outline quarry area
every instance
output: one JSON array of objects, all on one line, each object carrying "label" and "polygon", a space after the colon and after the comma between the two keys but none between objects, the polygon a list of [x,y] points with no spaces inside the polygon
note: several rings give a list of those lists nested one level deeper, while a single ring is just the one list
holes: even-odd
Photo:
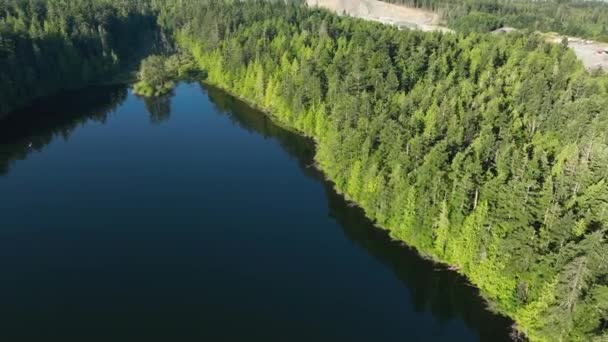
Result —
[{"label": "quarry area", "polygon": [[[392,4],[376,0],[307,0],[307,4],[312,7],[316,6],[328,9],[341,14],[391,25],[404,29],[414,29],[426,31],[454,32],[450,29],[442,25],[440,14],[421,9]],[[588,70],[602,69],[608,71],[608,43],[603,43],[572,37],[566,37],[568,41],[568,46],[573,49],[577,56]],[[562,43],[563,36],[548,34],[546,39],[553,43]],[[517,30],[512,28],[504,28],[492,32],[496,34],[505,34]]]},{"label": "quarry area", "polygon": [[[604,43],[572,37],[566,37],[568,40],[568,46],[573,49],[577,56],[583,63],[588,70],[601,69],[605,71],[608,70],[608,43]],[[561,43],[564,37],[562,36],[552,36],[548,40],[555,43]]]},{"label": "quarry area", "polygon": [[396,26],[400,28],[416,29],[424,31],[434,31],[451,32],[453,31],[439,24],[441,19],[439,15],[430,11],[387,3],[376,0],[307,0],[308,5],[312,7],[316,6],[328,9],[340,14],[345,14],[350,16],[383,23]]}]

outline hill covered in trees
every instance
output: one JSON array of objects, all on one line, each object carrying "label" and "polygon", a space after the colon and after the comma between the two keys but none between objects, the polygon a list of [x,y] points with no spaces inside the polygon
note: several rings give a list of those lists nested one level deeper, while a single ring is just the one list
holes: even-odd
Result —
[{"label": "hill covered in trees", "polygon": [[[608,245],[606,241],[608,214],[608,136],[608,76],[587,73],[567,47],[544,42],[541,37],[523,33],[505,36],[428,33],[408,31],[310,9],[300,3],[211,1],[206,0],[125,2],[105,0],[98,3],[113,9],[110,18],[154,17],[163,34],[172,38],[184,53],[190,53],[207,76],[206,82],[222,87],[270,113],[278,121],[318,140],[318,165],[345,196],[359,204],[374,221],[391,232],[391,236],[417,248],[422,253],[454,266],[478,286],[493,308],[513,318],[521,331],[534,341],[604,341],[608,339]],[[11,65],[20,76],[37,59]],[[38,40],[24,33],[19,40],[28,47]],[[79,41],[78,36],[62,38],[69,46]],[[30,8],[10,18],[33,16]],[[92,57],[103,55],[103,49],[91,52]],[[72,70],[77,79],[82,79],[82,71]],[[132,4],[121,13],[118,9],[125,4]],[[39,38],[50,44],[52,38]],[[96,0],[81,0],[91,5]]]}]

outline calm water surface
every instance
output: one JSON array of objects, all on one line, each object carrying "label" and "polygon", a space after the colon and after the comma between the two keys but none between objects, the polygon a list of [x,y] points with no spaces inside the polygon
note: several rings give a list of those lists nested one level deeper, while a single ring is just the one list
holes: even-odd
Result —
[{"label": "calm water surface", "polygon": [[221,92],[195,84],[181,84],[170,97],[145,101],[130,94],[125,87],[94,88],[51,98],[0,123],[0,341],[438,341],[508,341],[510,321],[487,312],[474,289],[455,274],[423,260],[372,226],[359,209],[349,206],[311,166],[314,149],[312,142],[275,126],[265,116]]}]

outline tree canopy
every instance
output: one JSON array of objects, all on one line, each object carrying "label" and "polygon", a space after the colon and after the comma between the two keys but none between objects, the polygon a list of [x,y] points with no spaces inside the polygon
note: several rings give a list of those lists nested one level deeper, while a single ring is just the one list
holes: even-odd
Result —
[{"label": "tree canopy", "polygon": [[131,1],[107,0],[2,0],[0,6],[0,116],[30,103],[33,99],[52,94],[61,89],[77,88],[90,84],[110,81],[118,75],[129,70],[141,57],[154,49],[160,33],[155,16],[147,2],[136,3]]}]

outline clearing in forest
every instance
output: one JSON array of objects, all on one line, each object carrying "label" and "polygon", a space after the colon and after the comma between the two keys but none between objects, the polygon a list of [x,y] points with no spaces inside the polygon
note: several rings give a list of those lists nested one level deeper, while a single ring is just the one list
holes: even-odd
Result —
[{"label": "clearing in forest", "polygon": [[[588,70],[599,69],[608,70],[608,43],[604,43],[572,37],[566,37],[568,40],[568,47],[574,50],[577,56],[583,63]],[[565,36],[553,35],[549,35],[548,41],[555,43],[561,43],[564,37]]]},{"label": "clearing in forest", "polygon": [[430,11],[392,4],[376,0],[306,0],[309,6],[316,6],[328,9],[334,11],[339,14],[346,14],[351,16],[397,26],[401,28],[419,29],[425,31],[435,31],[452,32],[448,28],[440,25],[441,19],[439,15]]}]

